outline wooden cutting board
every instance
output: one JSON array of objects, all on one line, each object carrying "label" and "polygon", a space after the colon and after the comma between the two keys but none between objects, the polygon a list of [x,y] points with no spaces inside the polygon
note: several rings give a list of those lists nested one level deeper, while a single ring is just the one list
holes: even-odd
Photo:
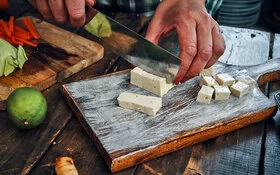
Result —
[{"label": "wooden cutting board", "polygon": [[[42,39],[34,41],[38,43],[38,47],[35,48],[24,46],[27,56],[29,60],[25,64],[22,70],[18,69],[7,77],[0,77],[0,110],[5,109],[5,101],[10,93],[17,87],[32,86],[39,90],[43,90],[54,84],[87,67],[93,63],[99,60],[103,57],[104,49],[101,45],[77,35],[57,27],[44,21],[38,19],[32,18],[33,23]],[[17,19],[17,24],[22,25],[22,19]]]},{"label": "wooden cutting board", "polygon": [[217,73],[228,73],[233,76],[243,75],[245,74],[250,76],[259,82],[255,86],[252,92],[241,98],[238,98],[232,95],[228,101],[213,101],[209,105],[196,102],[196,97],[200,88],[198,84],[201,77],[196,77],[170,90],[163,98],[163,107],[158,113],[156,117],[147,115],[131,110],[120,108],[117,102],[117,98],[121,92],[128,91],[148,95],[152,94],[135,86],[130,84],[129,71],[101,77],[95,79],[76,82],[63,85],[62,91],[67,101],[74,111],[77,117],[99,150],[112,172],[118,171],[131,166],[163,155],[194,144],[238,129],[273,116],[277,109],[275,101],[266,97],[260,90],[258,86],[270,81],[280,80],[280,59],[274,59],[264,64],[250,67],[227,66],[221,63],[217,63],[215,67]]}]

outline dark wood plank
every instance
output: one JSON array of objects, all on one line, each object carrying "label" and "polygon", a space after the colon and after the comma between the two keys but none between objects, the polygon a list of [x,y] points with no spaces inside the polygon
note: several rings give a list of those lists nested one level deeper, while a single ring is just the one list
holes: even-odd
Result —
[{"label": "dark wood plank", "polygon": [[[31,174],[37,175],[38,174],[55,174],[55,158],[62,156],[68,156],[73,158],[74,162],[79,174],[84,175],[90,175],[95,174],[102,175],[111,174],[100,154],[97,150],[93,143],[85,132],[76,118],[73,118],[67,127],[59,137],[54,141],[49,150],[44,157],[32,172]],[[117,175],[132,175],[136,167],[132,167],[116,174]]]},{"label": "dark wood plank", "polygon": [[259,170],[259,162],[261,153],[262,141],[262,135],[264,126],[264,122],[260,122],[251,126],[241,129],[205,142],[193,146],[192,150],[192,154],[187,166],[184,174],[190,175],[193,174],[241,174],[258,174]]},{"label": "dark wood plank", "polygon": [[[265,130],[266,137],[265,141],[264,154],[264,163],[263,168],[264,166],[264,174],[268,175],[275,174],[275,175],[280,173],[280,169],[276,166],[280,164],[280,142],[279,138],[280,130],[280,113],[278,110],[278,113],[271,119],[267,120]],[[280,35],[276,33],[275,37],[273,49],[273,58],[279,58],[280,56],[279,48],[280,46]],[[269,97],[273,99],[275,94],[280,92],[280,81],[270,83],[270,93],[268,94],[271,96]]]},{"label": "dark wood plank", "polygon": [[[107,163],[113,172],[165,154],[170,152],[195,143],[229,132],[259,121],[271,116],[275,111],[276,107],[274,102],[267,99],[257,88],[251,93],[241,99],[231,98],[227,101],[222,103],[214,101],[209,105],[203,105],[195,102],[197,93],[199,89],[198,83],[199,76],[183,84],[179,85],[163,97],[163,107],[159,112],[158,117],[151,117],[134,111],[121,109],[116,103],[116,99],[121,92],[128,91],[148,95],[152,94],[129,84],[129,74],[121,74],[92,80],[71,83],[64,86],[64,92],[66,99],[89,134],[95,142]],[[244,67],[224,66],[220,64],[215,65],[217,73],[222,72],[227,72],[233,76],[236,76],[245,73],[259,80],[260,86],[271,79],[280,79],[279,69],[280,59],[275,59],[259,66],[251,67]],[[93,90],[87,87],[95,87]],[[270,77],[268,72],[272,72]],[[102,114],[102,118],[98,117]]]},{"label": "dark wood plank", "polygon": [[168,155],[139,164],[135,172],[135,175],[145,175],[149,174],[158,175],[181,175],[184,173],[186,164],[187,164],[190,157],[191,151],[191,147],[190,147],[175,152]]},{"label": "dark wood plank", "polygon": [[[29,162],[29,158],[37,160],[30,165],[30,169],[36,163],[49,147],[50,143],[65,126],[72,114],[67,108],[68,108],[61,96],[58,89],[51,94],[46,96],[48,104],[48,112],[45,120],[41,126],[35,129],[29,130],[21,130],[17,129],[12,125],[8,121],[6,112],[0,112],[1,119],[0,126],[1,130],[0,159],[0,174],[20,174],[25,164]],[[35,155],[33,151],[36,151]],[[37,148],[41,148],[38,150]]]}]

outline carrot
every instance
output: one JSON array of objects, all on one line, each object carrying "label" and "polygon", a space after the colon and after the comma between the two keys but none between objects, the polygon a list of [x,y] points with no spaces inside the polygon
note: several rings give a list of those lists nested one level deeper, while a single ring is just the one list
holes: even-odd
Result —
[{"label": "carrot", "polygon": [[33,24],[30,18],[26,17],[23,19],[24,24],[34,39],[40,39],[40,37]]},{"label": "carrot", "polygon": [[13,36],[17,38],[21,38],[26,40],[30,40],[31,39],[31,35],[28,35],[15,31],[13,35]]},{"label": "carrot", "polygon": [[8,9],[8,0],[0,0],[0,10],[3,10]]},{"label": "carrot", "polygon": [[22,38],[18,38],[20,37],[16,38],[15,39],[15,40],[23,43],[33,47],[37,47],[37,44],[31,42]]},{"label": "carrot", "polygon": [[10,16],[8,23],[9,29],[12,35],[14,32],[14,16]]},{"label": "carrot", "polygon": [[4,36],[0,36],[0,38],[1,38],[5,40],[11,44],[16,45],[23,45],[23,42],[17,41],[10,38]]},{"label": "carrot", "polygon": [[6,23],[1,19],[0,22],[0,24],[4,30],[5,33],[7,37],[11,37],[11,33]]}]

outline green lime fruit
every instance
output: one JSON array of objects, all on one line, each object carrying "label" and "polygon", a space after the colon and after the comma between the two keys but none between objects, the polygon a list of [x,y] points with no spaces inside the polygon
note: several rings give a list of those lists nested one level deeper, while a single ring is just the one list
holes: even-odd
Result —
[{"label": "green lime fruit", "polygon": [[47,103],[44,97],[41,93],[41,92],[34,88],[30,87],[22,87],[14,90],[9,96],[7,100],[7,110],[10,121],[18,127],[22,129],[29,129],[34,128],[41,124],[45,117],[47,112]]}]

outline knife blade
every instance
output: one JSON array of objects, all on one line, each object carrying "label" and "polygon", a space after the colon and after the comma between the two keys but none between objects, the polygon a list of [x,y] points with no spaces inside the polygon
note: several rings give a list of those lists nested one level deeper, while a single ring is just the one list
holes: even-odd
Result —
[{"label": "knife blade", "polygon": [[173,82],[181,64],[181,60],[169,52],[149,41],[140,35],[97,10],[91,7],[87,7],[87,15],[86,24],[83,28],[100,39],[101,44],[112,50],[116,54],[123,58],[132,64],[152,74],[166,78],[167,82],[169,83]]}]

